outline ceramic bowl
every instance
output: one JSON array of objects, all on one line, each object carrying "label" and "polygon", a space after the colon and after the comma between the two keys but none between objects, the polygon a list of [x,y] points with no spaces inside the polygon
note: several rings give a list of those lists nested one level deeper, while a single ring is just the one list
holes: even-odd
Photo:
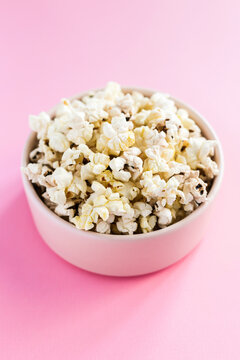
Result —
[{"label": "ceramic bowl", "polygon": [[[48,246],[61,257],[72,264],[83,269],[100,274],[116,276],[132,276],[150,273],[164,268],[176,262],[191,252],[200,241],[206,234],[207,224],[210,220],[210,214],[213,202],[219,189],[223,174],[223,157],[220,143],[213,129],[201,115],[190,107],[177,99],[173,98],[177,106],[186,109],[201,129],[206,138],[213,139],[218,141],[215,154],[215,160],[219,167],[219,175],[215,178],[208,196],[208,201],[202,205],[192,213],[182,220],[166,228],[145,234],[123,235],[109,235],[96,233],[88,231],[78,230],[70,223],[58,216],[47,207],[39,197],[31,183],[23,173],[22,178],[25,191],[35,224],[40,234]],[[26,143],[22,157],[22,166],[26,166],[28,162],[30,152],[34,147],[36,143],[36,133],[31,133]],[[154,91],[136,88],[123,88],[124,92],[130,92],[134,90],[140,91],[146,96],[151,96]],[[72,98],[79,99],[86,94],[80,94]],[[48,113],[53,114],[54,108]]]}]

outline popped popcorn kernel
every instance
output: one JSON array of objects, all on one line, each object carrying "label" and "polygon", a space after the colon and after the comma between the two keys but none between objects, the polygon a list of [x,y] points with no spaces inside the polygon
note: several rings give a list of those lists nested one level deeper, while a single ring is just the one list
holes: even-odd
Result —
[{"label": "popped popcorn kernel", "polygon": [[29,116],[29,125],[32,130],[38,133],[37,134],[38,139],[42,139],[47,137],[47,133],[49,125],[51,124],[51,120],[49,114],[48,114],[45,112],[41,112],[38,116],[32,115]]},{"label": "popped popcorn kernel", "polygon": [[64,134],[63,134],[59,132],[56,132],[50,136],[49,143],[50,146],[53,150],[58,151],[63,153],[64,152],[69,148],[70,144],[70,143]]},{"label": "popped popcorn kernel", "polygon": [[150,216],[146,216],[148,217],[141,216],[140,219],[140,226],[142,230],[143,233],[147,233],[153,230],[155,226],[157,221],[157,217],[154,215]]},{"label": "popped popcorn kernel", "polygon": [[63,98],[51,116],[44,111],[37,115],[29,115],[29,126],[36,134],[37,146],[29,153],[29,163],[21,170],[36,187],[46,205],[59,216],[71,222],[77,229],[105,234],[132,235],[136,233],[146,233],[164,228],[187,216],[207,200],[212,181],[218,174],[218,166],[214,159],[216,141],[206,139],[198,126],[185,109],[178,108],[169,95],[156,92],[149,98],[137,91],[125,92],[116,82],[109,82],[103,90],[91,91],[80,99],[71,100]]}]

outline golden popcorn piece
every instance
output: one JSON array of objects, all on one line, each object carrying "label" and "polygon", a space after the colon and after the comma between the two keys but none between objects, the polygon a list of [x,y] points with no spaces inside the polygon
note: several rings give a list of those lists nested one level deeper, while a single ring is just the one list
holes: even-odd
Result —
[{"label": "golden popcorn piece", "polygon": [[155,226],[157,222],[157,217],[154,215],[150,216],[146,216],[148,217],[141,216],[139,221],[141,229],[142,229],[143,233],[146,233],[152,231]]},{"label": "golden popcorn piece", "polygon": [[71,219],[71,221],[78,229],[83,230],[91,230],[94,226],[93,222],[91,217],[87,215],[80,215],[82,216],[77,216]]}]

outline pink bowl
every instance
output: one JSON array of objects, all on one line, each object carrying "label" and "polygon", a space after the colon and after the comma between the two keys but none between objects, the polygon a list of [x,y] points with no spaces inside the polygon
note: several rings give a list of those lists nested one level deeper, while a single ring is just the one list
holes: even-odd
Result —
[{"label": "pink bowl", "polygon": [[[202,130],[203,134],[209,139],[217,140],[218,144],[216,148],[215,159],[219,167],[219,175],[215,178],[211,189],[208,196],[208,201],[202,205],[192,213],[184,219],[164,229],[145,234],[125,235],[107,235],[84,231],[76,229],[73,225],[59,217],[46,206],[39,197],[31,183],[23,173],[22,178],[25,191],[28,201],[37,229],[44,240],[53,251],[67,261],[83,269],[100,274],[116,276],[130,276],[146,274],[162,269],[174,263],[189,253],[200,241],[203,237],[206,230],[207,224],[210,219],[210,212],[213,201],[219,189],[223,174],[223,156],[220,143],[214,131],[204,118],[197,112],[187,105],[178,100],[173,98],[177,106],[186,109]],[[25,145],[22,157],[22,166],[26,166],[28,162],[29,154],[36,142],[36,133],[31,133]],[[123,88],[124,92],[136,90],[141,92],[146,96],[151,96],[154,91],[136,88]],[[86,94],[79,94],[73,98],[80,98]],[[52,114],[55,110],[53,109],[48,113]]]}]

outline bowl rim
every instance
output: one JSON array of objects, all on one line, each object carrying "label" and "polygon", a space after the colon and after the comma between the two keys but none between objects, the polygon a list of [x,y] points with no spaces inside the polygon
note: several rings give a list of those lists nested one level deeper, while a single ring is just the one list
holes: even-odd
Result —
[{"label": "bowl rim", "polygon": [[[137,241],[149,238],[154,238],[169,234],[187,226],[204,212],[214,200],[219,190],[222,181],[224,169],[224,161],[222,147],[218,137],[212,127],[200,113],[190,106],[177,98],[170,95],[170,97],[176,104],[178,108],[183,108],[185,109],[196,117],[200,119],[205,128],[210,134],[212,139],[217,141],[215,153],[218,152],[218,160],[217,162],[219,170],[219,174],[215,177],[211,188],[207,197],[207,201],[200,206],[187,216],[179,221],[162,229],[160,229],[147,233],[128,235],[130,234],[103,234],[95,232],[78,229],[71,223],[53,212],[41,199],[38,195],[33,185],[26,175],[21,170],[22,179],[25,190],[34,202],[36,206],[38,206],[39,210],[46,213],[56,225],[60,226],[71,232],[71,231],[83,238],[86,236],[106,240]],[[31,132],[26,141],[22,152],[21,163],[21,169],[27,165],[29,154],[29,147],[30,145],[36,137],[36,133],[32,131]],[[136,91],[140,92],[145,96],[150,96],[155,92],[160,92],[157,90],[135,87],[121,87],[122,91],[125,93]],[[96,89],[80,93],[69,98],[70,100],[79,99],[93,91],[98,91],[103,89]],[[50,115],[54,114],[55,109],[58,104],[48,111]],[[201,126],[199,126],[202,131],[204,132]],[[195,120],[198,125],[198,120],[194,119]]]}]

